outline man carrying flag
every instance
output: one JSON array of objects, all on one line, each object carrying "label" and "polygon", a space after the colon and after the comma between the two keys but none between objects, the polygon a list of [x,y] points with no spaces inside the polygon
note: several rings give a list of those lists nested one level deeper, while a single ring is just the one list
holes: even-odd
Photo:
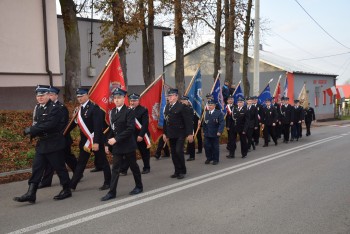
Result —
[{"label": "man carrying flag", "polygon": [[[151,146],[150,142],[148,126],[149,126],[149,122],[148,109],[140,105],[139,101],[140,95],[134,93],[129,95],[130,109],[134,110],[135,118],[135,130],[134,134],[136,138],[137,146],[141,155],[144,165],[143,169],[142,174],[146,174],[150,172],[150,146]],[[123,160],[120,175],[126,175],[129,167],[129,163],[127,160]]]},{"label": "man carrying flag", "polygon": [[80,137],[81,139],[79,145],[80,152],[79,154],[78,163],[71,179],[70,188],[74,190],[76,189],[78,183],[83,176],[83,173],[87,163],[92,151],[93,151],[97,161],[98,167],[103,169],[104,175],[104,181],[103,185],[98,189],[105,190],[109,188],[111,179],[111,172],[109,164],[107,160],[106,155],[104,149],[104,138],[103,134],[104,126],[104,114],[102,110],[96,105],[89,100],[88,89],[79,88],[76,92],[77,98],[78,101],[81,105],[76,116],[76,122],[72,123],[67,130],[68,135],[71,130],[72,130],[78,125],[80,129]]}]

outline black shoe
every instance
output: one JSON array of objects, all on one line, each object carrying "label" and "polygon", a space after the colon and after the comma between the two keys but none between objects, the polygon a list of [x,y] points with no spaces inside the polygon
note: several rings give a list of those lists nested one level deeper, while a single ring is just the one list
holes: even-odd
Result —
[{"label": "black shoe", "polygon": [[116,198],[116,195],[114,194],[108,193],[103,197],[102,196],[101,201],[105,201]]},{"label": "black shoe", "polygon": [[36,197],[37,185],[33,184],[30,184],[28,189],[27,193],[26,193],[20,197],[14,197],[13,200],[19,202],[28,202],[34,204],[36,200]]},{"label": "black shoe", "polygon": [[206,164],[210,164],[210,160],[206,160],[205,163]]},{"label": "black shoe", "polygon": [[269,145],[265,144],[261,147],[269,147],[267,146]]},{"label": "black shoe", "polygon": [[242,158],[246,158],[247,155],[245,154],[246,155],[242,155]]},{"label": "black shoe", "polygon": [[225,156],[230,159],[235,158],[235,156],[230,154],[230,155]]},{"label": "black shoe", "polygon": [[174,174],[169,177],[171,178],[176,178],[180,175],[178,174]]},{"label": "black shoe", "polygon": [[199,154],[202,154],[202,151],[198,151],[195,153]]},{"label": "black shoe", "polygon": [[194,161],[196,159],[194,158],[189,158],[185,161]]},{"label": "black shoe", "polygon": [[90,173],[102,171],[102,169],[95,168],[89,171],[92,172]]},{"label": "black shoe", "polygon": [[218,163],[218,161],[213,161],[212,165],[217,165]]},{"label": "black shoe", "polygon": [[255,145],[252,145],[253,150],[257,150],[256,149]]},{"label": "black shoe", "polygon": [[120,172],[119,175],[122,176],[126,176],[127,174],[127,172]]},{"label": "black shoe", "polygon": [[181,179],[185,178],[185,175],[183,174],[179,174],[177,177],[177,179]]},{"label": "black shoe", "polygon": [[51,187],[51,184],[44,184],[40,182],[38,186],[38,189],[49,187]]},{"label": "black shoe", "polygon": [[277,140],[274,142],[276,147],[278,144]]},{"label": "black shoe", "polygon": [[52,199],[56,200],[62,200],[68,198],[72,196],[71,190],[69,188],[65,188],[67,189],[64,189],[57,195]]},{"label": "black shoe", "polygon": [[100,190],[103,191],[101,190],[106,190],[110,188],[110,185],[108,184],[104,184],[103,186],[98,189]]},{"label": "black shoe", "polygon": [[129,191],[129,195],[136,195],[143,192],[143,188],[141,188],[135,187],[130,193]]},{"label": "black shoe", "polygon": [[154,155],[154,156],[158,161],[160,159],[160,155]]},{"label": "black shoe", "polygon": [[145,174],[146,174],[150,173],[150,169],[142,169],[144,170],[140,173]]}]

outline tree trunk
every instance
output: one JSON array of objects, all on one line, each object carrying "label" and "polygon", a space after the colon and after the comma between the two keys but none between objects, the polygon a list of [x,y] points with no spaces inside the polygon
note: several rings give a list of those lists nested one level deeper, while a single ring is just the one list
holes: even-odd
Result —
[{"label": "tree trunk", "polygon": [[150,85],[152,81],[150,78],[149,73],[149,52],[147,36],[147,31],[145,23],[145,15],[144,0],[139,0],[140,17],[141,25],[140,23],[141,28],[142,42],[142,58],[143,76],[144,82],[146,87]]},{"label": "tree trunk", "polygon": [[221,0],[217,0],[217,6],[216,4],[217,10],[216,20],[215,31],[215,42],[214,61],[214,81],[218,73],[218,71],[221,67],[220,58],[221,53],[220,52],[220,46],[221,28],[221,16],[222,18]]},{"label": "tree trunk", "polygon": [[[120,35],[119,30],[122,30],[126,23],[124,13],[124,8],[125,8],[123,0],[111,0],[112,9],[113,15],[113,32],[117,40],[114,42],[116,47],[118,43],[118,42],[123,39],[125,43],[125,37],[120,38]],[[120,61],[123,72],[124,77],[125,85],[128,86],[127,73],[126,52],[126,47],[124,42],[120,49],[119,47],[118,54],[119,52]]]},{"label": "tree trunk", "polygon": [[155,80],[155,62],[154,43],[154,20],[155,16],[154,9],[154,0],[148,0],[148,55],[149,73],[149,77],[151,81],[151,82]]},{"label": "tree trunk", "polygon": [[73,0],[60,0],[62,14],[64,26],[66,43],[65,62],[65,93],[64,97],[65,101],[76,101],[75,94],[75,90],[80,87],[81,81],[81,68],[80,45],[80,39],[76,14],[76,6]]},{"label": "tree trunk", "polygon": [[180,94],[183,94],[185,89],[184,74],[184,40],[183,36],[184,34],[184,30],[182,24],[183,17],[182,16],[182,4],[181,0],[175,0],[174,2],[175,16],[175,25],[174,30],[175,38],[176,54],[175,75],[175,80],[176,88],[178,89]]},{"label": "tree trunk", "polygon": [[224,4],[225,26],[225,80],[229,80],[227,76],[227,68],[229,61],[228,63],[229,47],[229,24],[230,6],[230,0],[224,0]]},{"label": "tree trunk", "polygon": [[227,57],[226,72],[226,80],[232,83],[234,79],[233,76],[234,48],[234,44],[235,22],[236,16],[235,12],[236,2],[235,0],[231,0],[230,2],[229,23],[229,37],[228,42],[229,46],[227,51],[228,53]]},{"label": "tree trunk", "polygon": [[248,51],[249,39],[251,27],[250,27],[252,3],[252,0],[248,0],[248,5],[246,18],[243,42],[243,62],[242,77],[242,81],[243,83],[245,96],[249,96],[250,94],[250,84],[248,78],[248,64],[249,66]]}]

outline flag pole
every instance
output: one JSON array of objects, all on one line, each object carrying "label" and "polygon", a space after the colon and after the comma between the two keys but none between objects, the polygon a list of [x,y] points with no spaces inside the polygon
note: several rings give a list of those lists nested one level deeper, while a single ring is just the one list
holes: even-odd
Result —
[{"label": "flag pole", "polygon": [[186,90],[184,94],[186,96],[191,88],[193,84],[195,78],[198,73],[198,72],[200,68],[200,63],[194,75],[191,80],[189,85]]},{"label": "flag pole", "polygon": [[237,88],[241,83],[242,80],[240,80],[237,86],[236,87],[236,88],[233,93],[232,96],[234,96],[235,92],[236,94]]},{"label": "flag pole", "polygon": [[[211,89],[211,92],[209,93],[212,93],[215,87],[216,83],[220,76],[220,72],[218,72],[218,74]],[[195,138],[200,128],[200,125],[202,124],[198,124],[196,131],[194,135],[194,139]],[[201,123],[204,117],[205,111],[206,110],[204,110],[200,119],[200,123]]]},{"label": "flag pole", "polygon": [[282,76],[283,75],[280,75],[278,80],[276,86],[275,90],[273,94],[273,97],[275,97],[277,91],[278,85]]},{"label": "flag pole", "polygon": [[163,77],[163,76],[166,71],[164,71],[161,75],[157,76],[159,77],[153,81],[140,95],[140,97],[144,95],[158,80]]},{"label": "flag pole", "polygon": [[[117,46],[112,54],[108,60],[104,68],[95,82],[90,89],[88,93],[89,95],[93,91],[99,82],[100,82],[101,78],[104,74],[110,65],[111,61],[113,61],[113,60],[117,53],[119,48],[121,47],[123,43],[123,39],[121,40],[120,40]],[[80,111],[76,111],[73,116],[72,118],[66,127],[63,133],[63,135],[66,135],[68,130],[73,123],[73,122],[77,116],[79,112]]]}]

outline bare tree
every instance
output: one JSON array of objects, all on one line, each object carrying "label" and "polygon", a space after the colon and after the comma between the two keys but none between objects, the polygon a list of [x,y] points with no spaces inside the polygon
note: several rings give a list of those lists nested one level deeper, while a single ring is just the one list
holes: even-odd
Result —
[{"label": "bare tree", "polygon": [[225,9],[226,18],[229,21],[225,23],[228,28],[225,28],[226,31],[225,36],[227,36],[227,38],[225,38],[226,43],[225,48],[225,79],[228,81],[233,82],[233,76],[234,48],[236,21],[236,15],[235,11],[236,5],[236,0],[229,0],[231,1],[226,0],[225,3],[230,5],[228,7],[226,4]]},{"label": "bare tree", "polygon": [[184,73],[184,34],[185,32],[182,23],[183,19],[182,12],[182,1],[180,0],[174,0],[174,9],[175,13],[174,26],[175,24],[174,31],[175,39],[176,55],[175,76],[175,82],[176,86],[179,90],[179,92],[183,94],[185,90]]}]

